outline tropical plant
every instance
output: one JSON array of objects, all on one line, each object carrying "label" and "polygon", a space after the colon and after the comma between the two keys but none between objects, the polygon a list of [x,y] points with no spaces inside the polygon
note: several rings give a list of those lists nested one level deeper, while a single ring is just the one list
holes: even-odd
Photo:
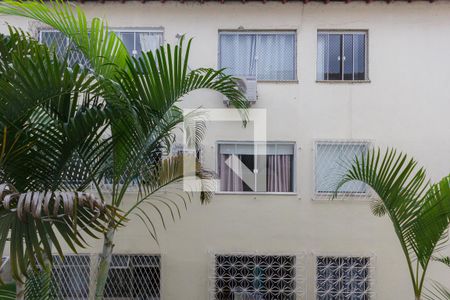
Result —
[{"label": "tropical plant", "polygon": [[[93,237],[106,231],[105,222],[118,217],[116,211],[98,198],[83,191],[111,151],[110,140],[100,141],[94,137],[105,130],[109,123],[106,110],[97,104],[98,96],[90,96],[97,94],[98,84],[89,74],[78,66],[69,67],[67,58],[59,58],[45,46],[41,45],[21,31],[10,28],[9,36],[0,35],[0,124],[1,128],[0,137],[0,250],[3,252],[8,243],[12,274],[18,286],[22,286],[22,275],[27,274],[29,268],[36,269],[38,263],[45,269],[52,260],[51,252],[53,247],[62,257],[61,237],[75,253],[78,247],[83,247],[87,245],[82,232]],[[90,168],[80,168],[77,164],[81,156]],[[78,104],[80,95],[84,95],[82,103]]]},{"label": "tropical plant", "polygon": [[372,149],[361,157],[356,157],[336,189],[336,194],[345,183],[356,180],[367,184],[377,195],[377,200],[373,201],[371,208],[374,215],[379,216],[387,215],[392,223],[406,260],[416,300],[421,299],[428,267],[434,252],[439,250],[445,243],[447,239],[447,232],[450,220],[450,175],[443,178],[440,182],[430,185],[427,180],[424,168],[418,168],[415,160],[393,149],[388,149],[382,154],[380,149]]},{"label": "tropical plant", "polygon": [[[105,22],[98,18],[91,19],[90,27],[82,10],[58,1],[44,4],[37,1],[7,1],[0,2],[0,13],[30,18],[48,25],[68,36],[76,51],[82,54],[88,63],[82,68],[73,67],[73,71],[81,72],[89,82],[88,95],[94,95],[101,108],[97,113],[101,116],[98,122],[103,126],[92,126],[94,132],[86,139],[102,146],[102,150],[93,154],[78,155],[71,166],[62,165],[60,169],[69,174],[78,173],[79,169],[86,171],[80,177],[85,187],[90,182],[95,188],[100,199],[116,209],[123,208],[123,199],[128,188],[134,183],[139,191],[136,201],[129,210],[124,211],[124,217],[119,220],[112,214],[106,214],[107,230],[104,234],[103,250],[100,256],[96,281],[96,298],[101,300],[106,281],[113,248],[114,235],[118,227],[124,224],[124,219],[135,215],[144,222],[151,236],[156,240],[157,236],[155,221],[148,212],[153,209],[165,228],[165,210],[169,212],[170,219],[180,215],[180,207],[186,206],[186,198],[190,199],[189,194],[181,194],[177,197],[166,197],[159,192],[172,183],[180,181],[186,174],[183,168],[183,157],[163,157],[160,153],[167,153],[174,139],[174,131],[185,119],[193,116],[185,116],[177,104],[183,96],[194,90],[207,88],[226,95],[232,105],[240,109],[245,120],[247,103],[243,95],[236,86],[235,79],[226,75],[221,71],[205,68],[190,70],[188,64],[190,42],[185,46],[182,39],[173,49],[169,44],[153,52],[143,53],[139,59],[130,57],[121,40],[106,26]],[[206,171],[196,162],[194,175],[203,178],[209,178],[212,174]],[[47,134],[46,139],[51,143],[60,143],[59,136]],[[212,194],[207,191],[200,194],[202,202],[207,201]],[[193,140],[198,142],[201,138],[202,130],[195,132]],[[103,189],[101,184],[106,178],[110,183],[108,190]],[[79,87],[83,86],[79,75],[72,79],[80,83],[72,85]],[[27,86],[27,93],[34,93],[36,86]],[[33,77],[24,71],[23,78]],[[175,194],[179,194],[178,189],[170,189]],[[42,70],[42,66],[37,66],[37,70]],[[33,227],[22,226],[28,230]],[[96,114],[91,120],[97,120]],[[100,153],[108,153],[101,157]],[[19,243],[14,247],[20,248]]]}]

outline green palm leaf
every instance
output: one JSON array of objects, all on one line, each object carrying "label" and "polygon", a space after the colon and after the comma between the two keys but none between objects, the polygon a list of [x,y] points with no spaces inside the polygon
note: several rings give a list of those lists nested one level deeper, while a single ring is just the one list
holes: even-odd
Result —
[{"label": "green palm leaf", "polygon": [[450,176],[443,178],[438,184],[432,185],[426,180],[425,169],[417,167],[417,162],[406,155],[393,149],[387,149],[383,154],[378,150],[371,150],[361,158],[357,157],[336,189],[336,193],[345,183],[356,180],[368,184],[376,193],[378,198],[372,206],[373,212],[377,215],[388,214],[405,256],[416,296],[420,297],[422,291],[427,268],[433,253],[446,241],[446,233],[448,229],[450,212]]}]

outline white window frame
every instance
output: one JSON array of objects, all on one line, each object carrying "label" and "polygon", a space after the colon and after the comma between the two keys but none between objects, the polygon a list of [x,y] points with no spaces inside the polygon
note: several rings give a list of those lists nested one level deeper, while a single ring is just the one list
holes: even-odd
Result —
[{"label": "white window frame", "polygon": [[[371,149],[373,145],[373,141],[366,139],[357,140],[349,139],[318,139],[314,141],[313,152],[313,169],[312,167],[313,175],[313,193],[314,195],[313,200],[330,200],[333,193],[331,192],[318,192],[317,189],[317,175],[316,175],[318,159],[317,157],[318,153],[318,145],[328,144],[331,145],[362,145],[366,146],[367,150]],[[357,192],[338,192],[336,200],[369,200],[372,195],[370,187],[367,187],[365,191],[361,193]]]},{"label": "white window frame", "polygon": [[293,60],[294,78],[285,80],[275,80],[277,79],[269,80],[265,80],[257,79],[257,74],[256,77],[257,82],[278,82],[287,83],[291,82],[296,83],[298,82],[298,71],[297,69],[298,65],[297,60],[298,38],[298,34],[296,29],[272,29],[266,30],[262,29],[248,30],[243,30],[229,29],[231,30],[224,29],[220,29],[218,33],[218,58],[217,62],[218,69],[222,69],[221,62],[221,47],[220,45],[221,41],[220,36],[226,34],[235,35],[244,34],[248,35],[249,34],[259,35],[270,34],[279,34],[283,35],[290,34],[294,35],[294,55]]},{"label": "white window frame", "polygon": [[369,299],[372,300],[376,299],[376,293],[375,295],[376,287],[375,288],[376,282],[375,280],[376,276],[376,254],[368,252],[358,253],[340,253],[342,252],[337,253],[333,252],[329,253],[321,252],[313,252],[312,257],[312,262],[311,264],[314,268],[313,273],[314,271],[313,281],[314,279],[314,296],[316,300],[318,297],[318,276],[317,272],[318,264],[318,258],[321,257],[346,258],[365,258],[369,259],[369,273],[368,277],[369,283]]},{"label": "white window frame", "polygon": [[226,145],[224,144],[233,145],[240,145],[263,144],[277,144],[292,145],[293,149],[293,153],[292,173],[293,171],[292,178],[293,182],[292,183],[292,192],[270,192],[248,191],[220,191],[220,177],[219,182],[216,192],[216,194],[247,195],[297,195],[297,147],[296,142],[292,141],[271,141],[263,142],[241,141],[223,141],[221,140],[216,142],[216,157],[215,161],[216,165],[216,174],[219,174],[220,160],[220,145]]},{"label": "white window frame", "polygon": [[306,299],[307,277],[305,276],[307,268],[307,255],[303,252],[285,252],[263,251],[221,251],[211,250],[208,251],[210,259],[208,280],[209,300],[216,300],[215,294],[216,292],[216,256],[285,256],[295,256],[295,283],[296,285],[294,291],[295,291],[296,299]]},{"label": "white window frame", "polygon": [[[133,51],[136,47],[136,33],[160,33],[162,36],[162,44],[160,45],[163,45],[165,40],[164,28],[160,27],[151,28],[153,27],[145,28],[138,27],[140,28],[124,27],[118,27],[116,28],[110,28],[110,32],[111,31],[117,34],[121,32],[126,33],[134,33],[134,47]],[[51,28],[47,28],[43,27],[45,28],[38,28],[38,40],[41,44],[42,38],[42,33],[45,32],[59,32],[58,30]],[[68,47],[70,42],[70,38],[66,36],[65,38],[66,42],[66,47]],[[132,54],[133,58],[136,55]]]},{"label": "white window frame", "polygon": [[[369,75],[369,30],[359,29],[342,30],[336,29],[330,29],[324,30],[318,28],[316,36],[316,82],[327,83],[366,83],[370,82]],[[365,78],[362,80],[344,80],[343,78],[339,80],[335,80],[319,79],[317,77],[317,71],[319,58],[318,39],[319,34],[342,34],[340,35],[349,34],[364,34],[365,38]],[[353,64],[353,75],[354,73],[354,62]],[[353,62],[354,60],[354,54],[353,56]],[[344,72],[343,75],[344,77]]]}]

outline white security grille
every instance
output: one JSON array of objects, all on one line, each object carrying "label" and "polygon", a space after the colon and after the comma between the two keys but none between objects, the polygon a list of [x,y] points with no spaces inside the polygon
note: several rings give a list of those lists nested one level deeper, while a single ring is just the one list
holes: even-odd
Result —
[{"label": "white security grille", "polygon": [[128,299],[145,300],[160,300],[160,256],[138,255],[113,255],[104,294],[104,298],[110,300]]},{"label": "white security grille", "polygon": [[243,254],[217,254],[213,255],[213,260],[210,281],[210,300],[275,300],[279,299],[294,300],[304,299],[305,295],[304,290],[304,282],[302,276],[304,269],[304,255],[295,255]]},{"label": "white security grille", "polygon": [[317,37],[317,80],[346,80],[350,81],[367,80],[367,32],[363,31],[319,31]]},{"label": "white security grille", "polygon": [[68,56],[70,65],[79,64],[84,66],[88,66],[88,61],[85,57],[76,47],[70,40],[67,36],[60,32],[55,30],[41,30],[39,33],[39,42],[44,44],[55,49],[57,56],[61,58]]},{"label": "white security grille", "polygon": [[257,78],[257,80],[280,81],[296,80],[296,31],[269,31],[265,32],[261,31],[252,32],[246,31],[221,31],[219,35],[219,68],[226,68],[225,72],[231,75],[237,76]]},{"label": "white security grille", "polygon": [[371,257],[352,257],[330,256],[316,256],[316,299],[321,300],[347,299],[356,300],[366,300],[373,299],[373,265]]},{"label": "white security grille", "polygon": [[[316,198],[323,197],[329,199],[331,194],[334,193],[338,185],[354,162],[356,158],[361,159],[368,150],[370,146],[369,141],[345,141],[332,140],[328,141],[317,141],[315,144],[315,164],[314,168],[315,188],[315,194]],[[365,198],[369,196],[369,188],[364,183],[353,181],[342,186],[338,192],[338,197],[345,199],[346,197],[357,198]]]},{"label": "white security grille", "polygon": [[54,262],[52,273],[52,279],[55,292],[57,299],[66,299],[81,300],[88,299],[89,293],[90,263],[90,255],[66,255],[63,261],[58,255],[53,256]]},{"label": "white security grille", "polygon": [[[109,271],[104,293],[104,300],[160,300],[160,256],[156,255],[130,255],[114,254],[112,257],[111,266]],[[55,255],[54,258],[54,266],[52,272],[52,278],[54,290],[53,292],[56,299],[73,300],[87,300],[92,292],[89,288],[90,284],[91,266],[91,257],[93,262],[97,261],[94,256],[86,255],[66,255],[64,260]]]}]

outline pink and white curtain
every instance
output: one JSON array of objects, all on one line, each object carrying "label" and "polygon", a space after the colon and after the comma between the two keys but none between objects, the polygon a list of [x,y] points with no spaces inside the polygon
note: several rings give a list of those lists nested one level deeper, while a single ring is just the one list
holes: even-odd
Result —
[{"label": "pink and white curtain", "polygon": [[267,192],[292,192],[291,184],[292,180],[291,176],[292,170],[291,155],[267,155]]}]

